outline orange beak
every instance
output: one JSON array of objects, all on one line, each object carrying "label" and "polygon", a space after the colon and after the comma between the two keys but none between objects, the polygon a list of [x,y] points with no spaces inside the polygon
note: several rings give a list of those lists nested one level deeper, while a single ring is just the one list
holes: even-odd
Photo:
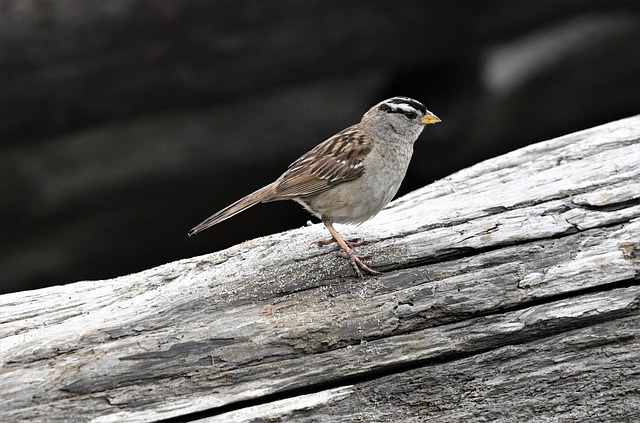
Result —
[{"label": "orange beak", "polygon": [[427,111],[427,112],[424,116],[421,121],[421,123],[425,125],[434,124],[441,122],[441,119],[439,118],[434,114],[429,111]]}]

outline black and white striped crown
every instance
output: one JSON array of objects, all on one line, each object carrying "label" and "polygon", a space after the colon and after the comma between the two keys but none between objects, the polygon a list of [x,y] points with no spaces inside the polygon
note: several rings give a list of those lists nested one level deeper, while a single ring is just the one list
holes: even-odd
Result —
[{"label": "black and white striped crown", "polygon": [[418,114],[423,115],[428,112],[426,108],[421,102],[411,98],[398,96],[400,97],[394,97],[380,102],[377,106],[379,110],[389,113],[399,113],[404,115],[411,119],[415,119],[418,115]]}]

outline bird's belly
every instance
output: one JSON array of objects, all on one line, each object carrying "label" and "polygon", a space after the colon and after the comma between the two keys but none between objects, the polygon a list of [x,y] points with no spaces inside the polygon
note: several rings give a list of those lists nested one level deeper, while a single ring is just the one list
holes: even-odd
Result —
[{"label": "bird's belly", "polygon": [[366,175],[356,180],[343,183],[334,187],[320,195],[305,198],[300,203],[317,216],[324,220],[328,219],[336,223],[350,223],[354,224],[361,223],[373,217],[388,204],[397,192],[404,176],[404,173],[397,175],[382,173],[375,175]]}]

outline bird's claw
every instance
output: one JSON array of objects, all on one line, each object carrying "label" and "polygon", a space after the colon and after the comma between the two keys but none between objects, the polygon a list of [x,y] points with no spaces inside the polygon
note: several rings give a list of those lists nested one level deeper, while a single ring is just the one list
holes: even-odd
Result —
[{"label": "bird's claw", "polygon": [[348,251],[341,250],[336,253],[343,258],[348,259],[352,267],[360,279],[363,279],[364,277],[361,270],[369,274],[374,275],[381,275],[382,273],[371,268],[362,262],[361,259],[370,257],[368,256],[360,256],[356,255],[353,251]]}]

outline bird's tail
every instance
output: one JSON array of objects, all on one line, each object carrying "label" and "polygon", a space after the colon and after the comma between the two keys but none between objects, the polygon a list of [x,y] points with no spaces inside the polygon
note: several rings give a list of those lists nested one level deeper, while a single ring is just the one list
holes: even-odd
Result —
[{"label": "bird's tail", "polygon": [[274,184],[270,184],[242,198],[212,215],[197,225],[188,232],[188,235],[191,236],[234,216],[239,213],[263,201],[268,200],[273,189]]}]

